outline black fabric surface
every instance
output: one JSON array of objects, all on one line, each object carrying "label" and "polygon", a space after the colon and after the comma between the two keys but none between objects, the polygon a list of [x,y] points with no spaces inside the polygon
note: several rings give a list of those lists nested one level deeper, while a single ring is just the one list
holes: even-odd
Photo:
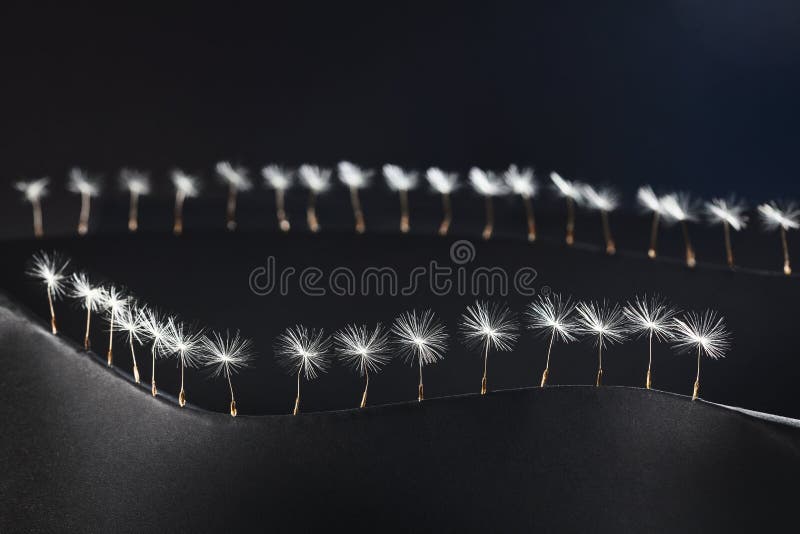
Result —
[{"label": "black fabric surface", "polygon": [[25,314],[4,300],[0,309],[0,415],[5,427],[0,445],[2,510],[0,528],[3,532],[306,531],[342,527],[352,531],[568,531],[711,532],[785,528],[795,524],[793,486],[800,473],[800,432],[681,396],[628,388],[561,387],[494,392],[485,397],[472,395],[315,415],[232,418],[154,399],[92,357],[25,319]]}]

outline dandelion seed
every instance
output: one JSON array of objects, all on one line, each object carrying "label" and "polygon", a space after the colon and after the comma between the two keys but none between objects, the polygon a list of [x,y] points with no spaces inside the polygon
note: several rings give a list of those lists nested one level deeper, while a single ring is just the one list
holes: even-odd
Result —
[{"label": "dandelion seed", "polygon": [[395,343],[401,356],[412,365],[417,365],[419,369],[418,401],[424,400],[424,394],[422,370],[424,366],[432,364],[442,359],[447,349],[448,335],[445,328],[432,311],[428,310],[421,312],[414,310],[402,314],[396,318],[391,331],[395,338]]},{"label": "dandelion seed", "polygon": [[69,172],[68,191],[81,194],[81,209],[79,218],[78,231],[79,235],[84,235],[88,232],[91,204],[91,198],[99,195],[100,189],[98,181],[90,178],[86,172],[78,168],[72,168]]},{"label": "dandelion seed", "polygon": [[370,373],[376,374],[390,359],[387,333],[383,329],[379,323],[375,328],[370,330],[366,326],[348,325],[342,330],[334,334],[334,341],[336,353],[341,360],[356,371],[361,376],[365,377],[365,386],[359,408],[365,408],[367,399]]},{"label": "dandelion seed", "polygon": [[746,227],[747,219],[743,212],[747,209],[745,204],[736,200],[733,196],[728,199],[716,198],[705,204],[706,211],[710,222],[723,225],[724,235],[724,241],[726,253],[726,260],[729,267],[734,269],[734,259],[732,249],[730,233],[730,228],[739,231]]},{"label": "dandelion seed", "polygon": [[142,329],[145,336],[151,343],[151,392],[154,397],[158,394],[155,375],[157,356],[164,356],[167,350],[168,336],[168,332],[167,327],[170,319],[152,308],[146,308],[142,310],[141,319]]},{"label": "dandelion seed", "polygon": [[566,238],[566,243],[570,246],[574,244],[575,212],[575,203],[581,201],[581,192],[577,184],[563,178],[557,172],[550,172],[550,178],[558,194],[566,199],[567,207]]},{"label": "dandelion seed", "polygon": [[103,297],[102,306],[106,311],[107,317],[109,324],[109,344],[107,354],[107,366],[113,366],[113,337],[115,322],[118,322],[121,315],[127,307],[128,300],[117,287],[111,286],[107,289],[104,289],[104,293]]},{"label": "dandelion seed", "polygon": [[223,161],[216,164],[216,170],[218,174],[228,185],[228,194],[226,210],[226,226],[229,231],[235,230],[237,226],[236,217],[237,201],[238,193],[250,190],[252,187],[252,183],[248,176],[248,171],[243,167],[233,167],[229,162]]},{"label": "dandelion seed", "polygon": [[598,369],[596,379],[596,386],[600,386],[602,382],[603,371],[602,360],[602,353],[604,346],[622,342],[625,338],[627,333],[624,314],[618,304],[613,304],[603,301],[602,303],[596,302],[580,302],[576,308],[579,319],[579,328],[582,333],[595,337],[598,350]]},{"label": "dandelion seed", "polygon": [[186,367],[195,368],[200,364],[204,347],[204,335],[202,330],[195,330],[187,326],[173,317],[168,319],[165,347],[166,352],[177,355],[180,368],[180,390],[178,399],[180,407],[184,407],[186,403],[186,397],[184,383],[184,373]]},{"label": "dandelion seed", "polygon": [[519,195],[522,199],[526,213],[527,224],[528,228],[528,241],[535,241],[536,237],[536,230],[534,214],[531,199],[537,194],[538,185],[536,182],[533,169],[529,168],[518,169],[516,165],[510,165],[508,169],[504,174],[504,178],[507,185],[513,193]]},{"label": "dandelion seed", "polygon": [[685,249],[686,265],[691,268],[695,267],[696,263],[696,256],[690,240],[688,229],[688,222],[696,220],[696,204],[688,194],[684,193],[675,193],[664,196],[661,200],[661,204],[663,209],[663,214],[668,221],[680,223],[682,229],[685,245]]},{"label": "dandelion seed", "polygon": [[390,189],[399,193],[401,210],[400,229],[402,233],[407,233],[410,228],[410,221],[408,199],[408,192],[417,187],[418,181],[418,175],[416,172],[406,171],[397,165],[385,164],[382,170]]},{"label": "dandelion seed", "polygon": [[788,250],[787,238],[786,234],[789,229],[795,229],[800,228],[800,211],[795,204],[791,203],[781,207],[777,202],[769,202],[758,206],[758,210],[762,220],[762,223],[767,230],[772,230],[779,229],[781,239],[784,262],[783,268],[784,274],[788,276],[792,273]]},{"label": "dandelion seed", "polygon": [[491,348],[500,351],[511,351],[519,337],[517,320],[509,308],[503,304],[476,301],[474,305],[467,307],[466,311],[462,316],[460,327],[461,334],[467,347],[474,349],[482,347],[483,351],[484,366],[480,394],[485,396],[487,389],[488,355]]},{"label": "dandelion seed", "polygon": [[142,339],[145,334],[141,318],[142,310],[138,308],[133,300],[129,297],[127,306],[123,308],[117,319],[119,329],[127,334],[128,341],[132,360],[132,371],[136,383],[140,384],[140,376],[136,359],[134,344],[134,339],[137,343],[142,344]]},{"label": "dandelion seed", "polygon": [[469,172],[469,180],[474,190],[485,198],[486,222],[482,235],[483,239],[487,240],[492,237],[494,226],[494,218],[493,197],[503,195],[508,193],[508,189],[499,177],[490,171],[484,171],[476,167],[472,167]]},{"label": "dandelion seed", "polygon": [[426,172],[426,177],[430,185],[435,191],[441,195],[443,210],[443,219],[439,227],[438,233],[443,236],[448,234],[452,219],[451,195],[458,186],[458,175],[455,173],[448,173],[436,167],[431,167]]},{"label": "dandelion seed", "polygon": [[189,175],[180,170],[174,170],[172,173],[172,179],[176,193],[174,211],[174,218],[173,233],[180,236],[183,232],[183,206],[186,198],[196,197],[199,193],[197,178]]},{"label": "dandelion seed", "polygon": [[648,335],[648,364],[646,376],[646,388],[651,389],[652,379],[651,381],[653,339],[663,342],[673,339],[674,320],[677,310],[668,304],[665,298],[657,295],[651,296],[646,295],[641,297],[637,296],[633,301],[629,301],[623,308],[623,312],[629,323],[628,328],[630,333],[640,336]]},{"label": "dandelion seed", "polygon": [[606,246],[606,254],[613,255],[616,251],[616,246],[610,230],[609,213],[615,210],[619,204],[618,195],[612,190],[608,188],[597,190],[590,185],[584,184],[581,189],[581,195],[586,204],[589,208],[600,212],[604,238]]},{"label": "dandelion seed", "polygon": [[31,259],[29,268],[27,269],[26,274],[44,284],[46,288],[51,321],[51,331],[54,335],[58,333],[54,308],[54,301],[59,299],[64,295],[66,288],[67,276],[65,272],[70,260],[63,257],[56,253],[49,253],[42,251],[38,251]]},{"label": "dandelion seed", "polygon": [[150,180],[148,174],[132,169],[122,169],[120,173],[120,178],[124,188],[129,192],[130,201],[129,206],[128,228],[132,233],[138,230],[138,210],[139,196],[150,194]]},{"label": "dandelion seed", "polygon": [[33,224],[34,234],[37,239],[43,237],[43,226],[41,202],[41,198],[45,196],[48,192],[47,187],[49,183],[49,178],[45,177],[36,180],[28,181],[19,181],[14,184],[15,189],[23,193],[26,200],[31,203],[33,214]]},{"label": "dandelion seed", "polygon": [[228,382],[231,396],[230,409],[230,415],[235,418],[238,414],[231,377],[243,369],[249,367],[254,356],[252,350],[252,344],[250,340],[242,338],[237,330],[232,336],[227,330],[224,336],[214,332],[211,337],[204,337],[202,342],[205,353],[202,359],[203,364],[213,368],[213,376],[225,376]]},{"label": "dandelion seed", "polygon": [[291,171],[278,165],[268,165],[261,170],[266,183],[275,191],[276,214],[280,229],[284,232],[290,231],[290,223],[287,217],[285,209],[285,193],[291,186],[293,181]]},{"label": "dandelion seed", "polygon": [[275,348],[275,354],[279,364],[285,368],[291,374],[297,374],[297,393],[293,411],[293,415],[297,415],[300,410],[300,392],[301,376],[308,380],[313,380],[320,374],[326,371],[329,365],[330,338],[326,336],[323,330],[308,329],[301,324],[287,329],[278,338]]},{"label": "dandelion seed", "polygon": [[314,233],[318,232],[320,228],[316,212],[316,197],[330,188],[330,179],[332,174],[331,170],[312,165],[304,164],[297,170],[301,181],[309,190],[309,195],[307,209],[307,223],[310,230]]},{"label": "dandelion seed", "polygon": [[637,192],[637,200],[640,206],[645,210],[653,214],[651,229],[650,247],[648,250],[648,256],[652,259],[657,256],[657,245],[658,231],[660,219],[664,211],[661,201],[650,186],[641,186]]},{"label": "dandelion seed", "polygon": [[556,293],[549,295],[540,294],[528,307],[525,315],[530,329],[543,332],[549,335],[549,342],[547,351],[546,364],[541,378],[540,387],[545,387],[548,379],[551,353],[554,341],[558,339],[565,343],[576,341],[578,326],[574,318],[576,304],[570,296],[565,297]]},{"label": "dandelion seed", "polygon": [[700,364],[701,356],[705,355],[714,360],[722,358],[730,348],[730,335],[726,328],[724,319],[715,312],[710,310],[706,310],[702,313],[690,312],[684,314],[683,318],[674,320],[675,334],[675,349],[681,352],[692,352],[697,351],[697,373],[693,388],[692,400],[696,400],[699,396],[700,378]]},{"label": "dandelion seed", "polygon": [[365,221],[358,190],[368,186],[374,171],[362,169],[356,165],[347,161],[341,161],[338,165],[339,180],[349,188],[351,204],[355,222],[355,229],[357,233],[361,234],[365,232]]},{"label": "dandelion seed", "polygon": [[73,273],[70,280],[71,284],[68,295],[72,298],[78,299],[87,312],[84,342],[84,347],[87,352],[90,348],[90,333],[91,315],[93,311],[97,311],[103,304],[106,295],[104,289],[99,286],[93,286],[89,281],[88,276],[84,273]]}]

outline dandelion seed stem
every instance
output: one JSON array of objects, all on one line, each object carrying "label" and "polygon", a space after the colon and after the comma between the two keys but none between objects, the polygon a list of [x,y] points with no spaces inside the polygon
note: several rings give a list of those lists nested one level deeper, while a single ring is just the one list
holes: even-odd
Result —
[{"label": "dandelion seed stem", "polygon": [[606,252],[609,256],[615,254],[616,250],[615,243],[612,236],[610,228],[608,212],[605,210],[600,210],[604,237],[606,245]]},{"label": "dandelion seed stem", "polygon": [[549,372],[549,367],[551,352],[554,340],[556,330],[557,329],[553,328],[551,334],[548,346],[546,362],[546,365],[541,377],[540,387],[545,387],[547,380]]},{"label": "dandelion seed stem", "polygon": [[442,193],[442,205],[444,214],[443,219],[440,225],[439,230],[439,235],[443,236],[448,234],[449,230],[452,220],[452,211],[450,197],[449,193]]},{"label": "dandelion seed stem", "polygon": [[651,329],[649,333],[649,358],[646,379],[646,388],[651,390],[651,378],[652,356],[652,348],[653,330]]},{"label": "dandelion seed stem", "polygon": [[112,308],[110,315],[109,343],[107,354],[107,365],[112,367],[113,363],[113,339],[114,319],[115,312]]},{"label": "dandelion seed stem", "polygon": [[400,229],[401,233],[407,233],[410,229],[410,221],[408,199],[408,191],[402,188],[399,192],[401,210]]},{"label": "dandelion seed stem", "polygon": [[138,227],[138,208],[139,194],[131,190],[130,195],[129,211],[128,226],[129,231],[133,232],[137,231]]},{"label": "dandelion seed stem", "polygon": [[365,233],[365,221],[359,197],[358,188],[354,186],[349,187],[350,192],[351,206],[352,206],[355,223],[355,231],[360,234]]},{"label": "dandelion seed stem", "polygon": [[307,223],[309,228],[311,232],[315,233],[319,231],[319,225],[316,213],[316,193],[313,189],[309,191],[309,195],[307,209]]},{"label": "dandelion seed stem", "polygon": [[734,268],[734,261],[731,242],[730,231],[729,225],[727,221],[723,221],[724,239],[726,253],[726,257],[727,263],[730,268]]},{"label": "dandelion seed stem", "polygon": [[237,192],[237,188],[232,182],[229,187],[227,202],[226,218],[227,216],[226,226],[229,231],[235,230],[237,225],[236,220]]},{"label": "dandelion seed stem", "polygon": [[140,377],[136,360],[135,352],[133,342],[133,336],[129,334],[129,343],[130,349],[133,365],[133,372],[136,384],[140,383]]},{"label": "dandelion seed stem", "polygon": [[688,226],[685,220],[681,220],[681,224],[685,245],[685,249],[686,265],[691,268],[694,268],[696,264],[696,259],[694,250],[691,243],[688,230]]},{"label": "dandelion seed stem", "polygon": [[490,195],[485,195],[486,224],[482,233],[483,240],[487,240],[492,237],[494,224],[494,212],[492,196]]},{"label": "dandelion seed stem", "polygon": [[596,379],[596,386],[601,386],[602,382],[603,369],[602,366],[602,352],[603,344],[602,333],[600,333],[598,341],[598,369]]},{"label": "dandelion seed stem", "polygon": [[238,412],[234,396],[234,393],[232,385],[231,376],[229,370],[226,375],[228,382],[231,395],[230,414],[232,417],[236,417],[238,414]]},{"label": "dandelion seed stem", "polygon": [[87,313],[86,322],[86,328],[84,342],[84,346],[85,350],[90,350],[90,339],[89,335],[90,331],[91,313],[91,301],[88,297],[86,300]]},{"label": "dandelion seed stem", "polygon": [[285,197],[284,190],[280,188],[275,188],[276,214],[279,226],[282,232],[288,232],[290,229],[290,223],[286,215],[285,206]]},{"label": "dandelion seed stem", "polygon": [[660,214],[658,211],[654,211],[652,223],[651,228],[651,232],[650,247],[648,251],[648,257],[653,258],[657,257],[657,245],[658,231],[660,218]]},{"label": "dandelion seed stem", "polygon": [[365,375],[366,379],[365,382],[365,386],[362,397],[360,408],[364,408],[366,405],[368,391],[369,383],[369,372],[368,368],[365,368]]},{"label": "dandelion seed stem", "polygon": [[176,190],[176,195],[174,211],[174,218],[173,233],[176,235],[181,235],[183,231],[183,206],[185,199],[185,193],[180,189]]},{"label": "dandelion seed stem", "polygon": [[522,198],[525,209],[527,222],[528,232],[528,241],[536,241],[536,230],[534,214],[532,205],[531,200],[529,196],[523,196]]},{"label": "dandelion seed stem", "polygon": [[156,350],[156,342],[154,341],[151,347],[152,360],[151,373],[151,393],[154,398],[157,394],[157,391],[155,375]]},{"label": "dandelion seed stem", "polygon": [[490,338],[488,336],[485,343],[484,354],[484,370],[481,385],[481,395],[485,395],[487,391],[487,382],[488,360],[488,355],[490,342]]},{"label": "dandelion seed stem", "polygon": [[423,378],[422,369],[422,362],[421,358],[418,358],[419,370],[418,396],[418,402],[424,400]]},{"label": "dandelion seed stem", "polygon": [[297,378],[297,391],[296,398],[293,411],[293,415],[298,415],[300,406],[300,395],[301,377],[301,373],[302,367],[298,369]]},{"label": "dandelion seed stem", "polygon": [[81,193],[81,208],[79,218],[78,233],[81,235],[85,235],[88,231],[88,226],[90,214],[90,202],[91,196],[87,193]]},{"label": "dandelion seed stem", "polygon": [[37,239],[43,237],[43,231],[42,214],[41,203],[38,197],[33,199],[32,198],[33,220],[34,234]]},{"label": "dandelion seed stem", "polygon": [[700,373],[701,351],[701,347],[698,343],[697,358],[697,371],[696,380],[694,384],[693,390],[693,394],[692,399],[693,401],[697,399],[699,395],[700,379]]},{"label": "dandelion seed stem", "polygon": [[570,197],[566,197],[567,207],[566,237],[566,243],[570,246],[574,244],[575,212],[574,200]]},{"label": "dandelion seed stem", "polygon": [[784,264],[783,269],[785,275],[791,275],[792,271],[790,263],[788,248],[786,232],[786,228],[781,225],[780,231],[782,246],[784,260]]},{"label": "dandelion seed stem", "polygon": [[58,333],[54,309],[52,293],[52,288],[49,283],[47,286],[47,291],[48,301],[51,319],[51,330],[54,335]]}]

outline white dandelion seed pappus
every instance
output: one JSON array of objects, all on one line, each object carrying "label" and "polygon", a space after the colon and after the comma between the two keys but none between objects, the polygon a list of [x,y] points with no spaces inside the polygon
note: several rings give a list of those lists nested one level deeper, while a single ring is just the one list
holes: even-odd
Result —
[{"label": "white dandelion seed pappus", "polygon": [[104,305],[106,294],[105,290],[99,286],[93,286],[90,282],[87,275],[82,273],[74,273],[70,279],[71,287],[69,290],[69,296],[79,300],[82,307],[91,311],[95,311]]},{"label": "white dandelion seed pappus", "polygon": [[516,165],[512,164],[503,174],[505,182],[513,193],[526,198],[531,198],[535,196],[537,192],[537,185],[534,174],[534,170],[531,168],[518,169]]},{"label": "white dandelion seed pappus", "polygon": [[227,330],[224,336],[214,331],[210,337],[202,337],[203,354],[200,361],[205,366],[213,368],[212,376],[216,377],[223,376],[229,378],[243,369],[249,367],[254,355],[252,351],[252,344],[250,340],[241,337],[239,331],[235,331],[232,336]]},{"label": "white dandelion seed pappus", "polygon": [[592,209],[600,211],[611,212],[615,210],[619,205],[619,198],[615,191],[608,188],[596,189],[590,185],[586,184],[581,184],[581,194],[586,206]]},{"label": "white dandelion seed pappus", "polygon": [[56,299],[64,295],[68,277],[64,272],[69,264],[70,260],[63,258],[58,253],[49,253],[40,251],[33,255],[29,268],[25,271],[27,275],[38,280],[47,286],[51,294],[52,298]]},{"label": "white dandelion seed pappus", "polygon": [[387,164],[383,166],[382,170],[387,183],[392,191],[408,191],[414,189],[418,183],[418,173],[411,171],[406,171],[397,165]]},{"label": "white dandelion seed pappus", "polygon": [[127,306],[123,308],[116,319],[119,330],[127,333],[129,341],[132,339],[141,344],[144,336],[144,332],[140,314],[141,312],[129,298]]},{"label": "white dandelion seed pappus", "polygon": [[277,165],[269,165],[264,167],[263,167],[261,172],[264,179],[268,186],[276,190],[284,191],[290,188],[292,184],[292,174],[290,170],[284,167]]},{"label": "white dandelion seed pappus", "polygon": [[623,312],[628,321],[628,330],[635,335],[641,336],[651,334],[660,341],[672,340],[674,336],[674,319],[677,313],[676,309],[669,305],[665,298],[658,295],[648,296],[635,296],[634,301],[628,301],[624,307]]},{"label": "white dandelion seed pappus", "polygon": [[108,289],[104,288],[104,294],[102,300],[102,307],[106,310],[110,317],[113,317],[114,321],[118,321],[118,318],[122,311],[125,310],[128,304],[128,300],[121,290],[114,286],[110,286]]},{"label": "white dandelion seed pappus", "polygon": [[604,346],[624,341],[627,333],[627,327],[624,314],[618,304],[612,304],[604,302],[580,302],[576,308],[579,319],[579,327],[582,332],[596,337],[596,342]]},{"label": "white dandelion seed pappus", "polygon": [[563,178],[556,172],[550,172],[550,178],[560,196],[571,199],[578,202],[581,198],[581,191],[577,184]]},{"label": "white dandelion seed pappus", "polygon": [[307,188],[316,193],[320,193],[329,189],[332,172],[330,169],[321,168],[314,165],[304,164],[299,167],[298,172],[301,181]]},{"label": "white dandelion seed pappus", "polygon": [[297,325],[287,329],[278,338],[275,347],[275,352],[278,363],[282,366],[291,374],[301,373],[307,381],[314,379],[321,373],[325,372],[330,365],[328,352],[330,347],[330,338],[325,335],[324,330],[309,329],[301,325]]},{"label": "white dandelion seed pappus", "polygon": [[758,210],[762,220],[763,225],[769,230],[773,230],[780,227],[786,230],[800,228],[800,211],[794,203],[790,203],[782,207],[775,202],[771,202],[758,205]]},{"label": "white dandelion seed pappus", "polygon": [[486,343],[492,348],[501,351],[511,351],[519,336],[518,324],[514,314],[507,305],[490,302],[476,301],[473,305],[468,307],[462,317],[460,325],[460,330],[465,343],[470,348],[482,347]]},{"label": "white dandelion seed pappus", "polygon": [[441,194],[449,194],[456,190],[458,183],[458,173],[448,173],[436,167],[431,167],[426,172],[426,178],[432,188],[437,192]]},{"label": "white dandelion seed pappus", "polygon": [[91,179],[85,171],[79,168],[73,168],[69,170],[68,189],[70,192],[77,193],[94,197],[99,195],[100,191],[99,184],[96,180]]},{"label": "white dandelion seed pappus", "polygon": [[199,194],[198,185],[198,181],[196,177],[187,174],[180,170],[174,170],[172,173],[172,182],[177,190],[187,197],[195,197]]},{"label": "white dandelion seed pappus", "polygon": [[730,335],[726,328],[724,318],[709,309],[701,313],[693,312],[686,313],[683,318],[674,320],[675,326],[676,341],[674,345],[675,349],[681,352],[693,352],[699,349],[703,354],[712,359],[719,359],[724,357],[726,352],[731,348]]},{"label": "white dandelion seed pappus", "polygon": [[252,183],[247,175],[247,170],[243,167],[233,167],[228,161],[223,161],[216,164],[216,171],[227,183],[238,191],[247,191],[252,187]]},{"label": "white dandelion seed pappus", "polygon": [[739,231],[746,227],[748,219],[744,213],[748,208],[745,204],[732,198],[726,199],[715,198],[705,204],[709,219],[713,223],[728,223],[734,230]]},{"label": "white dandelion seed pappus", "polygon": [[571,297],[564,298],[558,293],[549,295],[539,295],[536,300],[530,303],[525,313],[528,323],[528,328],[542,331],[548,334],[552,333],[563,342],[571,342],[577,340],[578,325],[573,316],[576,304]]},{"label": "white dandelion seed pappus", "polygon": [[140,319],[143,333],[145,338],[152,343],[154,349],[158,355],[165,356],[167,355],[165,351],[167,347],[167,327],[169,319],[153,308],[144,308],[140,315]]},{"label": "white dandelion seed pappus", "polygon": [[448,335],[443,325],[439,321],[431,309],[421,312],[413,311],[405,312],[396,318],[392,327],[392,332],[396,338],[395,342],[399,352],[406,362],[412,365],[426,366],[442,359],[447,349]]},{"label": "white dandelion seed pappus", "polygon": [[18,191],[22,192],[26,200],[30,202],[35,202],[47,194],[47,187],[50,180],[46,176],[32,181],[21,181],[15,182],[14,187]]},{"label": "white dandelion seed pappus", "polygon": [[150,193],[151,189],[149,176],[144,172],[132,169],[125,168],[120,171],[120,179],[125,189],[134,194],[139,195],[146,195]]},{"label": "white dandelion seed pappus", "polygon": [[374,170],[364,169],[348,161],[342,161],[338,163],[338,174],[340,181],[349,187],[360,189],[368,186],[371,178],[374,174]]},{"label": "white dandelion seed pappus", "polygon": [[685,193],[671,193],[661,198],[663,213],[667,219],[674,222],[695,221],[697,218],[697,210],[695,204],[689,194]]},{"label": "white dandelion seed pappus", "polygon": [[664,210],[661,201],[652,188],[648,185],[639,187],[637,194],[637,201],[640,206],[646,210],[655,213],[662,214]]},{"label": "white dandelion seed pappus", "polygon": [[194,368],[199,366],[203,352],[204,345],[203,341],[204,337],[202,330],[196,331],[187,326],[175,318],[169,318],[167,323],[166,344],[166,352],[177,355],[184,367]]},{"label": "white dandelion seed pappus", "polygon": [[498,196],[508,193],[508,189],[501,179],[494,173],[490,171],[485,171],[476,167],[472,167],[469,172],[468,178],[470,183],[476,192],[484,196]]},{"label": "white dandelion seed pappus", "polygon": [[370,330],[364,325],[349,325],[334,334],[334,344],[337,355],[343,362],[357,371],[361,377],[368,372],[376,373],[390,360],[388,338],[387,334],[379,323],[374,329]]}]

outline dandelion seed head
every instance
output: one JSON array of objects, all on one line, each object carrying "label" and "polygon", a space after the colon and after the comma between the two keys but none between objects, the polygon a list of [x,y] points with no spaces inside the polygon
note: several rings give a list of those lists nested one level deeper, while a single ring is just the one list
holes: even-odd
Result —
[{"label": "dandelion seed head", "polygon": [[396,165],[391,164],[387,164],[383,166],[382,170],[387,183],[392,191],[408,191],[414,189],[418,183],[418,173],[411,171],[407,171]]},{"label": "dandelion seed head", "polygon": [[577,202],[581,199],[581,191],[578,184],[563,178],[556,172],[550,172],[550,178],[558,193],[562,197],[571,199]]},{"label": "dandelion seed head", "polygon": [[326,191],[330,188],[330,181],[332,173],[330,169],[321,168],[314,165],[304,164],[299,167],[298,172],[301,181],[307,188],[316,193],[320,193]]},{"label": "dandelion seed head", "polygon": [[194,330],[172,316],[167,322],[165,346],[166,352],[176,354],[182,363],[184,367],[197,367],[201,362],[204,346],[204,335],[202,330]]},{"label": "dandelion seed head", "polygon": [[122,290],[112,285],[103,289],[103,293],[102,307],[106,309],[109,315],[116,320],[120,314],[128,305],[128,298],[123,294]]},{"label": "dandelion seed head", "polygon": [[326,371],[329,366],[329,360],[330,338],[326,336],[322,329],[309,329],[301,325],[297,325],[287,329],[278,338],[274,349],[278,363],[282,366],[291,374],[301,373],[307,381],[314,379],[321,373]]},{"label": "dandelion seed head", "polygon": [[462,316],[460,324],[460,330],[465,343],[470,348],[482,347],[488,343],[489,347],[501,351],[511,351],[519,336],[519,330],[517,320],[508,306],[492,302],[477,301],[472,305],[467,307],[466,311]]},{"label": "dandelion seed head", "polygon": [[261,173],[266,183],[272,188],[279,191],[284,191],[290,188],[293,181],[292,172],[287,168],[274,164],[263,167]]},{"label": "dandelion seed head", "polygon": [[233,167],[231,163],[226,161],[223,161],[216,164],[216,170],[219,176],[222,177],[225,182],[238,191],[246,191],[252,188],[252,183],[248,176],[248,172],[246,168],[240,166],[238,167]]},{"label": "dandelion seed head", "polygon": [[359,189],[368,186],[371,178],[374,174],[374,170],[364,169],[348,161],[342,161],[338,163],[338,174],[340,181],[349,187]]},{"label": "dandelion seed head", "polygon": [[586,184],[581,184],[581,196],[586,206],[592,209],[601,211],[610,212],[614,211],[619,205],[619,198],[616,192],[609,188],[596,189],[590,185]]},{"label": "dandelion seed head", "polygon": [[23,193],[24,196],[27,201],[32,202],[38,201],[39,199],[47,194],[47,187],[50,180],[46,176],[35,180],[27,181],[19,181],[14,184],[14,188]]},{"label": "dandelion seed head", "polygon": [[392,327],[392,331],[398,351],[408,364],[423,366],[432,364],[443,358],[447,348],[448,335],[445,328],[430,309],[420,312],[415,310],[406,312],[396,318]]},{"label": "dandelion seed head", "polygon": [[82,307],[91,311],[95,311],[105,304],[106,292],[101,286],[93,286],[90,282],[86,273],[81,272],[74,273],[70,279],[71,285],[69,289],[69,296],[73,298],[78,299]]},{"label": "dandelion seed head", "polygon": [[44,251],[39,251],[33,255],[26,273],[27,275],[44,283],[50,292],[52,298],[57,299],[64,295],[68,278],[65,272],[70,260],[63,257],[57,253],[48,253]]},{"label": "dandelion seed head", "polygon": [[730,335],[726,328],[724,319],[714,311],[706,310],[702,313],[688,312],[680,319],[674,319],[675,335],[675,349],[681,352],[692,352],[699,349],[703,354],[712,359],[721,359],[731,347]]},{"label": "dandelion seed head", "polygon": [[98,181],[89,177],[89,175],[82,169],[76,167],[71,169],[70,168],[68,179],[68,190],[71,192],[94,197],[99,195],[100,189]]},{"label": "dandelion seed head", "polygon": [[639,187],[637,194],[637,201],[640,206],[646,210],[655,213],[662,214],[664,210],[661,201],[652,188],[648,185]]},{"label": "dandelion seed head", "polygon": [[426,172],[426,178],[431,187],[438,193],[443,194],[449,194],[455,191],[458,186],[458,173],[448,173],[437,167],[431,167]]},{"label": "dandelion seed head", "polygon": [[538,190],[533,168],[524,168],[520,169],[512,163],[503,175],[505,182],[512,192],[525,198],[531,198],[535,196]]},{"label": "dandelion seed head", "polygon": [[626,338],[627,328],[624,314],[618,304],[611,304],[606,301],[598,302],[581,302],[576,306],[579,322],[579,328],[584,334],[596,336],[596,342],[602,346],[621,342]]},{"label": "dandelion seed head", "polygon": [[390,360],[388,338],[387,334],[379,323],[374,329],[370,330],[366,326],[349,325],[334,334],[334,341],[336,353],[343,362],[351,366],[362,376],[369,372],[376,373]]},{"label": "dandelion seed head", "polygon": [[660,199],[664,215],[668,221],[675,222],[695,221],[697,218],[697,204],[688,193],[679,192],[666,195]]},{"label": "dandelion seed head", "polygon": [[631,333],[638,335],[653,335],[660,341],[665,341],[673,338],[674,320],[677,310],[669,304],[665,298],[658,295],[635,296],[633,301],[628,301],[624,307],[623,312],[628,321],[628,328]]},{"label": "dandelion seed head", "polygon": [[199,362],[213,369],[212,376],[224,376],[228,378],[245,368],[249,367],[254,357],[251,340],[240,337],[239,330],[232,333],[226,331],[224,335],[214,332],[208,337],[201,337],[202,351]]},{"label": "dandelion seed head", "polygon": [[472,167],[469,172],[468,178],[470,183],[475,191],[484,196],[498,196],[508,193],[508,189],[503,181],[494,173],[490,171],[485,171],[477,167]]},{"label": "dandelion seed head", "polygon": [[180,170],[174,170],[172,173],[172,181],[177,191],[178,191],[187,197],[195,197],[199,194],[198,183],[198,179],[195,177],[187,174]]},{"label": "dandelion seed head", "polygon": [[714,223],[726,223],[736,231],[740,231],[746,227],[748,219],[744,213],[748,207],[744,203],[732,197],[728,199],[715,198],[705,204],[706,210],[710,221]]},{"label": "dandelion seed head", "polygon": [[564,342],[571,342],[577,339],[578,326],[573,316],[576,304],[571,297],[563,297],[560,293],[546,295],[540,294],[528,307],[525,315],[528,321],[528,328],[554,334],[557,338]]},{"label": "dandelion seed head", "polygon": [[759,205],[758,209],[762,222],[766,229],[771,230],[782,228],[785,230],[800,228],[800,211],[794,203],[789,203],[781,207],[777,202],[770,202]]},{"label": "dandelion seed head", "polygon": [[144,172],[132,169],[125,168],[120,171],[120,179],[123,185],[123,187],[133,194],[140,195],[146,195],[150,193],[151,189],[149,176]]},{"label": "dandelion seed head", "polygon": [[116,319],[118,329],[127,333],[129,340],[135,340],[137,343],[141,343],[144,332],[142,321],[140,316],[141,312],[134,302],[129,297],[128,305],[123,308]]}]

